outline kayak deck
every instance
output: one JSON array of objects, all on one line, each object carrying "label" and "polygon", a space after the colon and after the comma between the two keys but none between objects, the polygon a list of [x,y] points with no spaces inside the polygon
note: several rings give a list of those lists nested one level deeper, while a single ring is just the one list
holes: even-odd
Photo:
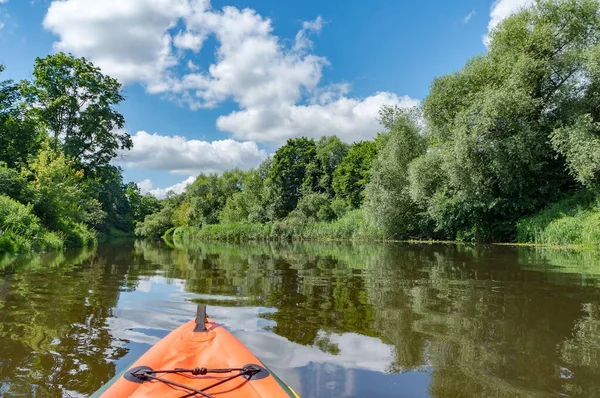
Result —
[{"label": "kayak deck", "polygon": [[212,320],[206,317],[204,323],[198,320],[189,322],[176,329],[156,344],[121,375],[115,377],[110,385],[104,387],[95,395],[103,398],[122,397],[140,398],[171,397],[298,397],[294,391],[280,380],[247,348],[229,332]]}]

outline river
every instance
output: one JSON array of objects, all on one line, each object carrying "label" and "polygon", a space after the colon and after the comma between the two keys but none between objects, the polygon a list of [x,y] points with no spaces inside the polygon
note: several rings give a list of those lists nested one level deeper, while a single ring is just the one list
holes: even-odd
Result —
[{"label": "river", "polygon": [[160,242],[134,241],[103,245],[95,249],[0,259],[0,397],[87,397],[177,326],[193,318],[197,303],[207,303],[209,315],[228,329],[303,397],[600,397],[600,262],[594,253],[518,247],[427,244],[249,244],[201,243],[189,248],[173,249]]}]

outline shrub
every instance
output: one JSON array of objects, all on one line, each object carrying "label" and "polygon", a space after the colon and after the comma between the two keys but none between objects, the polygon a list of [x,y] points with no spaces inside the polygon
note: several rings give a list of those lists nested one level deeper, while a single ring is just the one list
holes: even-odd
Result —
[{"label": "shrub", "polygon": [[13,253],[34,250],[56,250],[63,247],[63,240],[56,234],[48,231],[41,225],[38,217],[32,213],[32,205],[25,205],[4,195],[0,195],[0,252],[8,252]]}]

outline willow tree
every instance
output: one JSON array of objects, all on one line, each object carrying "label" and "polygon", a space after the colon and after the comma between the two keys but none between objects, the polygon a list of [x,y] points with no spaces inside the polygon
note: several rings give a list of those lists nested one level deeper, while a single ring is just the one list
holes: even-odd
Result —
[{"label": "willow tree", "polygon": [[369,221],[383,233],[384,238],[406,238],[418,230],[419,220],[419,209],[410,197],[407,170],[410,163],[416,158],[424,154],[426,147],[426,143],[420,132],[418,121],[418,116],[415,112],[395,107],[385,107],[380,111],[381,123],[386,130],[386,134],[379,139],[381,147],[377,157],[373,162],[370,180],[365,189],[365,208]]}]

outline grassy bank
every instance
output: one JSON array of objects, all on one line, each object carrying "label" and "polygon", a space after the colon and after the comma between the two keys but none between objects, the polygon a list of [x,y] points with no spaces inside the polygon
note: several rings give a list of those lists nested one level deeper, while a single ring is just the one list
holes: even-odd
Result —
[{"label": "grassy bank", "polygon": [[[236,223],[207,225],[201,228],[185,226],[169,229],[162,237],[169,242],[180,243],[203,240],[216,240],[232,242],[298,240],[349,240],[372,241],[384,240],[382,235],[369,225],[362,210],[355,210],[338,220],[331,222],[314,222],[297,218],[289,218],[278,221],[261,224],[253,223]],[[515,241],[508,244],[553,246],[564,247],[597,248],[600,244],[600,197],[592,191],[582,191],[549,206],[533,216],[522,219],[517,225],[518,232]]]},{"label": "grassy bank", "polygon": [[535,215],[521,220],[518,224],[518,230],[517,241],[521,243],[529,243],[553,246],[568,246],[596,248],[600,245],[600,197],[592,191],[582,191],[549,206]]},{"label": "grassy bank", "polygon": [[212,224],[200,228],[185,226],[170,229],[163,235],[164,239],[176,242],[183,242],[199,240],[248,241],[306,240],[377,240],[382,238],[374,229],[369,227],[361,210],[354,210],[338,220],[331,222],[314,222],[298,218],[290,218],[262,224],[248,223]]},{"label": "grassy bank", "polygon": [[46,251],[60,250],[67,247],[82,247],[95,244],[96,240],[95,232],[89,229],[84,224],[69,223],[63,226],[60,231],[51,231],[44,227],[39,218],[32,212],[33,205],[25,205],[4,195],[0,195],[0,253],[21,253],[33,251],[41,252]]}]

